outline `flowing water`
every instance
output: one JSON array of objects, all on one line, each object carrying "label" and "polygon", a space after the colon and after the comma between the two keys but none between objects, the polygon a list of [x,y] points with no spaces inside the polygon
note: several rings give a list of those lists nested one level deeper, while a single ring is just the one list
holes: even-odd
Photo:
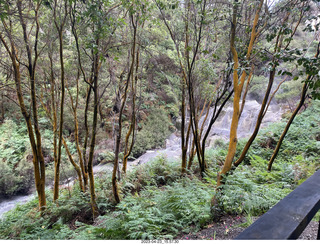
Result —
[{"label": "flowing water", "polygon": [[[181,139],[173,133],[166,141],[166,147],[158,150],[152,150],[148,151],[137,159],[133,161],[128,161],[128,170],[136,165],[143,164],[157,157],[162,156],[167,158],[167,160],[172,160],[179,159],[181,155],[181,147],[180,149]],[[238,131],[238,138],[242,138],[250,136],[253,131],[259,111],[261,105],[255,100],[248,100],[246,103],[239,122]],[[207,140],[207,146],[211,147],[216,139],[221,139],[228,140],[233,110],[232,105],[228,105],[224,110],[220,117],[213,126]],[[18,204],[23,204],[35,196],[33,195],[27,195],[23,196],[17,196],[6,199],[0,199],[0,219],[4,213],[14,208]],[[268,124],[280,120],[283,112],[280,106],[273,104],[269,108],[263,120],[261,127],[264,127]],[[109,163],[104,165],[98,165],[93,168],[95,174],[96,173],[107,171],[112,171],[113,166]],[[207,128],[209,119],[213,112],[212,107],[209,111],[209,115],[205,125],[205,129]],[[200,120],[200,125],[205,117],[204,116]]]},{"label": "flowing water", "polygon": [[15,196],[5,199],[0,199],[0,218],[2,218],[3,214],[12,209],[19,204],[22,204],[27,202],[33,198],[35,196],[33,195],[23,195],[21,196],[17,195],[19,196]]}]

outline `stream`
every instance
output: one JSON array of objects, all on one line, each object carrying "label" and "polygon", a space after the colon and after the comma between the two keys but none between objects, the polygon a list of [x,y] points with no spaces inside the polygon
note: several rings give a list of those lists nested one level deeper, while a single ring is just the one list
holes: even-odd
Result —
[{"label": "stream", "polygon": [[[181,147],[180,149],[181,140],[174,132],[166,141],[166,147],[161,149],[149,150],[137,159],[133,161],[128,161],[128,170],[136,165],[143,164],[159,156],[166,157],[168,161],[179,159],[181,155]],[[254,129],[255,124],[261,105],[255,100],[247,100],[239,122],[238,131],[238,138],[244,138],[250,136]],[[219,139],[228,140],[229,135],[233,109],[232,104],[226,107],[213,126],[207,140],[207,146],[212,147],[215,140]],[[12,209],[19,204],[23,204],[30,200],[36,195],[31,194],[29,195],[15,196],[5,199],[0,197],[0,219],[2,218],[3,214]],[[269,124],[280,120],[283,112],[280,106],[276,104],[271,104],[263,120],[261,127],[262,128]],[[97,173],[107,171],[112,171],[113,165],[109,164],[105,164],[103,165],[96,165],[93,169],[94,173]],[[213,112],[213,107],[209,111],[209,116],[205,125],[206,130],[210,116]],[[204,115],[199,122],[201,126],[204,117]]]}]

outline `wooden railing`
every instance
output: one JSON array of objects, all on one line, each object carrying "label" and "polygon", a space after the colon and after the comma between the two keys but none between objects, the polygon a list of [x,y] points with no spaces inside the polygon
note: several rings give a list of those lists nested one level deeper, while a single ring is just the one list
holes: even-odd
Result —
[{"label": "wooden railing", "polygon": [[[236,240],[247,240],[251,239],[266,240],[276,240],[297,239],[301,234],[318,211],[320,208],[320,170],[319,170],[309,178],[262,216],[236,237]],[[320,239],[320,229],[318,229],[317,239]]]}]

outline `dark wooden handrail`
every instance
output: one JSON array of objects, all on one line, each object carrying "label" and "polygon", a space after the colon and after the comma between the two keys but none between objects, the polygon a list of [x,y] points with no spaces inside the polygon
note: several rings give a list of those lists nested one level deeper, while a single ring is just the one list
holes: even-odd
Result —
[{"label": "dark wooden handrail", "polygon": [[[248,240],[252,239],[267,240],[276,240],[297,239],[304,230],[320,208],[320,170],[319,170],[309,178],[262,216],[236,237],[236,240]],[[320,239],[320,230],[319,228],[317,239]]]}]

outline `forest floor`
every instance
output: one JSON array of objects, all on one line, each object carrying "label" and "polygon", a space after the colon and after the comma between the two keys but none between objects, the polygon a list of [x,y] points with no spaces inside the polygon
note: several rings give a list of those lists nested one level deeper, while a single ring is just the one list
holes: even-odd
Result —
[{"label": "forest floor", "polygon": [[[246,217],[242,216],[225,216],[217,223],[212,223],[207,226],[208,227],[199,231],[200,232],[179,235],[176,239],[183,240],[232,240],[237,237],[237,235],[241,233],[247,227],[240,227],[248,221]],[[315,221],[311,221],[299,238],[301,240],[316,240],[317,238],[318,227],[319,223]],[[252,219],[253,222],[259,218],[254,216]]]}]

